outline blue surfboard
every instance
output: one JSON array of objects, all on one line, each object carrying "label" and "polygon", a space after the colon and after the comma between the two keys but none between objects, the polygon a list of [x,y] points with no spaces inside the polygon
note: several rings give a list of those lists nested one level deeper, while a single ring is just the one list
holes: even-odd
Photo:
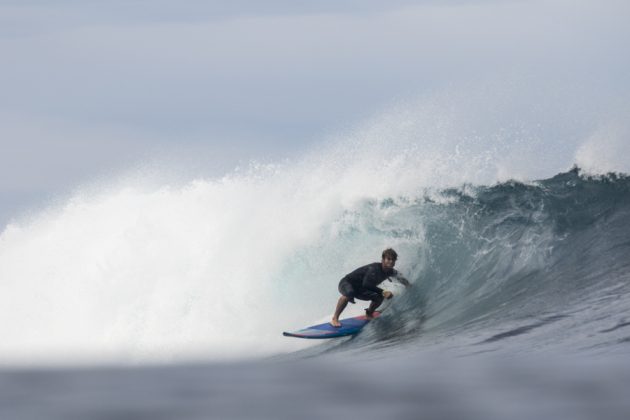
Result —
[{"label": "blue surfboard", "polygon": [[[353,317],[340,320],[341,327],[333,327],[329,322],[312,326],[292,332],[283,332],[283,336],[311,339],[324,339],[348,336],[358,334],[370,320],[364,315]],[[381,312],[375,311],[373,315],[375,318],[379,316]]]}]

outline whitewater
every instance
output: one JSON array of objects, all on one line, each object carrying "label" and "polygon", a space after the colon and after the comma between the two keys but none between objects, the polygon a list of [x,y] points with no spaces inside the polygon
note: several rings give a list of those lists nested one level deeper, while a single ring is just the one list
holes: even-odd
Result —
[{"label": "whitewater", "polygon": [[[398,110],[367,127],[331,141],[301,157],[279,162],[253,162],[221,176],[165,179],[146,167],[91,184],[7,224],[0,236],[0,357],[4,414],[35,418],[45,411],[48,418],[80,417],[96,407],[108,412],[90,392],[118,400],[124,412],[146,412],[147,407],[160,407],[151,418],[172,418],[184,408],[195,418],[295,418],[319,418],[350,410],[370,419],[393,414],[395,418],[412,418],[422,409],[429,418],[488,418],[546,416],[589,419],[593,413],[619,419],[630,408],[620,393],[630,382],[626,361],[630,348],[630,181],[620,155],[627,147],[623,136],[611,137],[606,129],[574,145],[563,169],[552,172],[537,143],[455,136],[446,120],[412,120]],[[399,252],[398,268],[414,284],[410,290],[393,289],[396,296],[384,315],[355,338],[316,343],[282,337],[282,332],[330,319],[337,297],[337,281],[358,266],[377,261],[386,246]],[[330,409],[302,412],[306,398],[312,398]],[[31,413],[15,401],[27,395],[39,401]],[[87,408],[63,403],[70,395],[82,395]],[[234,412],[235,394],[252,404]],[[380,404],[370,404],[366,397],[380,394]],[[348,309],[345,315],[362,312],[360,304]],[[528,168],[548,176],[529,178]]]}]

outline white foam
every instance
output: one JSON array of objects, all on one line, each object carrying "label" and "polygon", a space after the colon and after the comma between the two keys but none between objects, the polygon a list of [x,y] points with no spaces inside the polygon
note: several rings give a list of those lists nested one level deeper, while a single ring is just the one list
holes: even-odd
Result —
[{"label": "white foam", "polygon": [[609,172],[622,172],[626,173],[630,172],[630,161],[627,156],[630,156],[630,128],[627,123],[628,119],[624,119],[612,120],[604,124],[592,133],[577,150],[575,156],[575,163],[588,174],[603,174]]},{"label": "white foam", "polygon": [[[152,183],[141,173],[79,191],[61,204],[7,227],[0,236],[0,337],[0,362],[62,359],[79,356],[87,359],[164,360],[183,357],[256,355],[296,349],[305,343],[281,337],[281,331],[307,325],[332,311],[337,298],[337,279],[360,264],[374,261],[385,246],[405,246],[405,238],[386,238],[373,230],[386,222],[390,209],[364,205],[366,201],[395,198],[402,207],[429,188],[441,188],[469,183],[492,183],[505,179],[549,176],[571,165],[573,155],[590,168],[617,167],[627,144],[624,135],[599,134],[579,147],[579,137],[566,147],[554,149],[545,136],[557,136],[559,130],[531,130],[523,123],[505,124],[505,117],[483,118],[489,107],[498,113],[507,93],[498,95],[482,89],[475,94],[443,94],[401,104],[295,160],[275,165],[256,165],[221,178]],[[613,146],[610,153],[598,153],[602,140]]]}]

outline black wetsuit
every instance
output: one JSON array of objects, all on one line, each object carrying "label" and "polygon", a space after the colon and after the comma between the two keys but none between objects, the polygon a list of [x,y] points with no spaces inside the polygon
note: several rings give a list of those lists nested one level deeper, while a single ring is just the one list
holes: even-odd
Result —
[{"label": "black wetsuit", "polygon": [[341,294],[349,298],[350,302],[354,303],[354,298],[365,300],[376,300],[382,298],[383,289],[378,286],[381,282],[390,277],[398,277],[398,272],[393,269],[387,272],[383,271],[382,264],[377,262],[361,267],[346,275],[339,283],[338,289]]}]

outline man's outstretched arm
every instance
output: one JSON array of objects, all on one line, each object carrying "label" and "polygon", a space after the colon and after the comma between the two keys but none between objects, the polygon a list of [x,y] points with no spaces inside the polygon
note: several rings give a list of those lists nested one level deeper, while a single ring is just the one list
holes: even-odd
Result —
[{"label": "man's outstretched arm", "polygon": [[395,277],[397,281],[404,285],[406,287],[410,287],[411,285],[411,283],[403,276],[399,273],[397,273],[396,277]]}]

